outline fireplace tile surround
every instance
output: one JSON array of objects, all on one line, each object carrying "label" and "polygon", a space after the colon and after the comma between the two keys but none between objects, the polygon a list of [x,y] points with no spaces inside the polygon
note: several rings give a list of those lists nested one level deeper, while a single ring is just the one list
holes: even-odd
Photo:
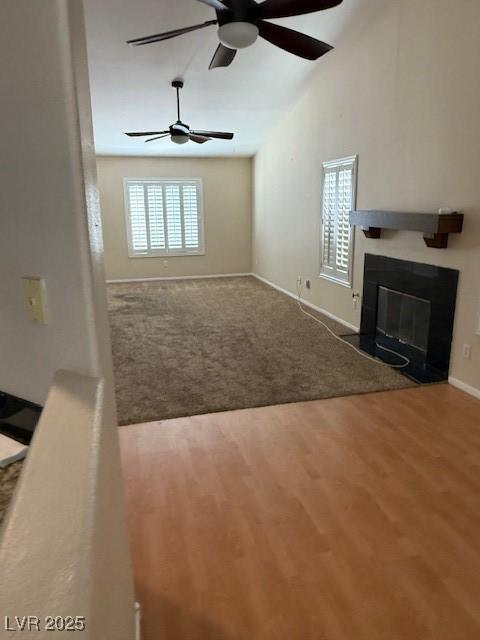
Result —
[{"label": "fireplace tile surround", "polygon": [[[401,364],[403,360],[380,347],[384,347],[404,356],[411,361],[409,366],[399,370],[409,377],[419,382],[440,382],[448,379],[459,273],[455,270],[427,264],[413,262],[371,254],[365,254],[364,283],[360,336],[349,336],[349,341],[357,345],[363,350],[384,360],[390,364]],[[420,332],[427,332],[426,344],[421,347],[399,338],[403,332],[379,330],[379,300],[385,305],[385,295],[380,296],[380,292],[385,290],[418,300],[417,308],[422,309],[420,322],[425,323],[427,304],[429,309],[427,329],[423,326],[419,327]],[[394,301],[393,310],[399,308],[398,295],[391,295]],[[415,319],[411,317],[406,319],[411,333]],[[389,326],[400,326],[400,319],[393,319]],[[385,324],[385,309],[381,308],[382,319],[380,326]],[[413,304],[411,314],[416,312]]]}]

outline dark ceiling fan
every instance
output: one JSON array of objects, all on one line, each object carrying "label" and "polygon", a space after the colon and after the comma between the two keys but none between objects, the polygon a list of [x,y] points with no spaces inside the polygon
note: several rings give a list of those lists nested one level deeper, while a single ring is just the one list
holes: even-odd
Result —
[{"label": "dark ceiling fan", "polygon": [[172,82],[172,87],[176,88],[177,96],[177,122],[171,125],[168,130],[162,131],[136,132],[128,132],[124,134],[130,137],[149,137],[145,142],[150,142],[170,136],[173,143],[182,144],[192,141],[198,144],[203,144],[213,139],[231,140],[235,137],[233,133],[220,132],[197,130],[191,130],[189,126],[185,124],[181,121],[180,104],[180,90],[184,85],[183,80],[177,79]]},{"label": "dark ceiling fan", "polygon": [[266,0],[259,4],[254,0],[197,0],[215,9],[218,19],[191,26],[128,41],[128,43],[137,46],[150,44],[166,40],[213,25],[219,25],[218,34],[220,43],[209,66],[210,69],[229,66],[235,57],[238,49],[245,48],[253,44],[259,36],[273,44],[293,54],[306,59],[315,60],[329,52],[333,47],[321,41],[296,31],[265,21],[267,20],[302,15],[332,8],[340,4],[344,0]]}]

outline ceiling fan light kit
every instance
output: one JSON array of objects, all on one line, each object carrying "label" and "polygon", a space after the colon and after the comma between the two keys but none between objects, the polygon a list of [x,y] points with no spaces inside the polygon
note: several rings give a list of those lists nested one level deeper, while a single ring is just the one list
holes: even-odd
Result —
[{"label": "ceiling fan light kit", "polygon": [[176,144],[181,145],[188,143],[190,139],[188,135],[180,133],[172,133],[171,137],[171,141]]},{"label": "ceiling fan light kit", "polygon": [[218,30],[218,38],[223,45],[233,50],[247,48],[255,43],[259,35],[259,28],[254,24],[247,22],[232,22],[221,25]]}]

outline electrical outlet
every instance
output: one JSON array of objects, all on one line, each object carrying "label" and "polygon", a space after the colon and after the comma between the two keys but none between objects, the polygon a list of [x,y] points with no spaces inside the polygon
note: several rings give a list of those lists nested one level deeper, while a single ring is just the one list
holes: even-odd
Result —
[{"label": "electrical outlet", "polygon": [[169,264],[168,260],[164,260],[163,263],[164,268],[168,268]]},{"label": "electrical outlet", "polygon": [[464,344],[463,347],[463,357],[466,359],[470,359],[471,357],[471,352],[472,348],[471,345],[467,344]]},{"label": "electrical outlet", "polygon": [[27,315],[30,320],[38,324],[47,324],[46,288],[45,282],[43,279],[36,277],[28,277],[22,278],[24,301]]}]

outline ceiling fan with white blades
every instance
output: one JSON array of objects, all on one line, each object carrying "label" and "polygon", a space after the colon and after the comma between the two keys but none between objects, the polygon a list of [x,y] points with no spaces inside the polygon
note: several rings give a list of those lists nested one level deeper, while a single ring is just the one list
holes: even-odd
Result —
[{"label": "ceiling fan with white blades", "polygon": [[192,141],[198,144],[203,144],[213,139],[231,140],[235,137],[233,133],[213,131],[193,130],[181,120],[180,105],[180,90],[184,85],[183,80],[177,79],[172,82],[172,87],[176,88],[177,96],[177,122],[171,125],[168,130],[160,131],[138,132],[126,132],[125,135],[132,137],[147,137],[146,143],[169,137],[175,144],[183,144]]},{"label": "ceiling fan with white blades", "polygon": [[281,49],[308,60],[316,60],[334,48],[328,44],[304,34],[267,21],[273,19],[297,16],[329,9],[339,5],[344,0],[268,0],[258,3],[254,0],[197,0],[215,9],[217,18],[200,24],[135,39],[129,40],[128,44],[138,46],[156,43],[213,25],[218,25],[218,36],[220,43],[208,68],[226,67],[231,64],[238,50],[253,45],[259,36]]}]

